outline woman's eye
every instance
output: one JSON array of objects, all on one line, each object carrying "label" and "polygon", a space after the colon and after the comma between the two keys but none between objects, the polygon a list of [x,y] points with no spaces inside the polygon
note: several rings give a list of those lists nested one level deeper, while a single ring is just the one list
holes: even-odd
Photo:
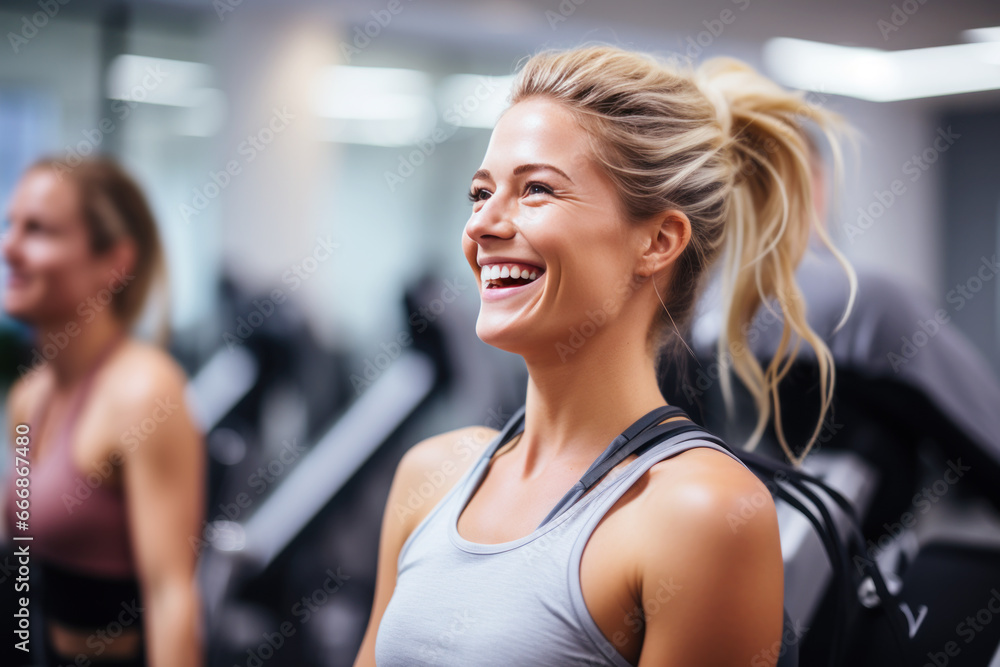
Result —
[{"label": "woman's eye", "polygon": [[551,188],[543,184],[539,183],[529,183],[526,190],[526,194],[532,195],[533,194],[551,194],[552,192]]},{"label": "woman's eye", "polygon": [[[483,201],[484,199],[489,197],[489,192],[481,188],[472,188],[468,194],[469,200],[474,203],[479,201]],[[481,197],[484,193],[487,197]]]}]

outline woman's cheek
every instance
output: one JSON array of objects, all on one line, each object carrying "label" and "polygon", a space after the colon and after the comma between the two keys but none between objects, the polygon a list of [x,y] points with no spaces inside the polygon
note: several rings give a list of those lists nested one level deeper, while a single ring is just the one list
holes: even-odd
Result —
[{"label": "woman's cheek", "polygon": [[518,226],[521,227],[537,225],[543,218],[545,210],[538,206],[532,206],[523,204],[519,210],[518,221]]}]

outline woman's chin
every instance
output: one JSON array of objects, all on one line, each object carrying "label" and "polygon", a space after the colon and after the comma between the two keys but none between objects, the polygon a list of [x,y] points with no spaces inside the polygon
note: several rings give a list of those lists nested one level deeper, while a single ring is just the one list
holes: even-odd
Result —
[{"label": "woman's chin", "polygon": [[512,326],[509,320],[505,321],[496,321],[481,314],[476,324],[476,334],[484,343],[502,350],[514,353],[526,343],[524,330],[517,326]]},{"label": "woman's chin", "polygon": [[485,343],[495,348],[524,357],[534,357],[538,351],[544,349],[553,350],[553,344],[547,341],[536,331],[532,331],[519,324],[512,324],[509,319],[501,321],[485,317],[481,314],[477,322],[476,331],[477,336]]}]

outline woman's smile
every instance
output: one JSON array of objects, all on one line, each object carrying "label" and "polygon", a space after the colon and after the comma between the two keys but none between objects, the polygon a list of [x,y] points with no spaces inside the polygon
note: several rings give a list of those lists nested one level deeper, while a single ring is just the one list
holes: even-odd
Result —
[{"label": "woman's smile", "polygon": [[540,281],[541,276],[545,273],[545,269],[535,265],[521,262],[497,261],[483,263],[480,274],[480,293],[484,300],[492,301],[509,297],[526,291]]}]

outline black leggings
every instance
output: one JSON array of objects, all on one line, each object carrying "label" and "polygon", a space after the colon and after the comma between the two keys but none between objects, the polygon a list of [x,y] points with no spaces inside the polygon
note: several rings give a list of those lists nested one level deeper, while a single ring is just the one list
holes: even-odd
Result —
[{"label": "black leggings", "polygon": [[71,667],[77,665],[76,655],[62,655],[57,652],[50,639],[48,621],[54,621],[63,626],[89,633],[87,645],[94,651],[107,646],[126,629],[137,628],[139,632],[139,649],[133,658],[111,658],[103,655],[86,658],[93,667],[147,667],[141,595],[136,579],[114,579],[94,576],[70,570],[51,564],[37,562],[41,584],[41,612],[43,616],[43,664],[49,667]]}]

